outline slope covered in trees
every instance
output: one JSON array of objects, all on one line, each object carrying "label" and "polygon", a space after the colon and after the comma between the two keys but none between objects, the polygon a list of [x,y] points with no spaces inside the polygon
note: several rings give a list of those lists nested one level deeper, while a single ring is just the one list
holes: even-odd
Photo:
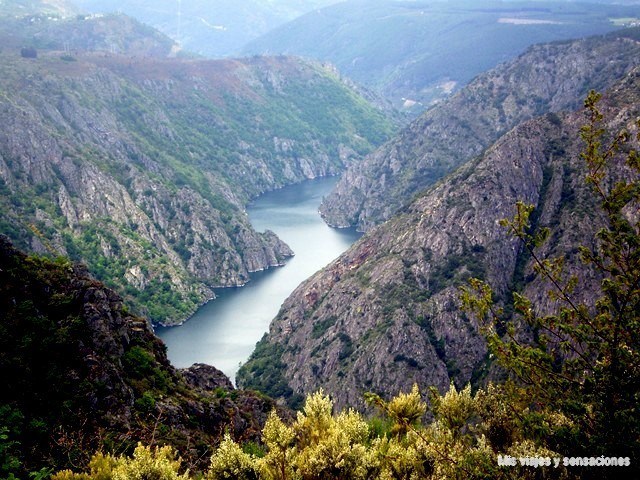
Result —
[{"label": "slope covered in trees", "polygon": [[32,5],[29,9],[19,10],[20,15],[10,15],[0,10],[0,36],[3,50],[12,50],[24,47],[47,51],[54,50],[65,56],[68,61],[73,61],[73,56],[86,51],[96,51],[161,58],[176,55],[176,43],[168,37],[130,17],[119,14],[88,16],[83,15],[63,16],[47,14],[46,11],[35,13]]}]

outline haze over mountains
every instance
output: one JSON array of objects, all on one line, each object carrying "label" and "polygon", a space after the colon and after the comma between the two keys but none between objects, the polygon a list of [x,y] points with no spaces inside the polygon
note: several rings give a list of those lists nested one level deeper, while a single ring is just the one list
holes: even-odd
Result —
[{"label": "haze over mountains", "polygon": [[560,2],[491,2],[455,1],[437,2],[358,1],[352,0],[310,13],[280,27],[249,43],[242,51],[246,54],[293,54],[330,61],[346,75],[379,92],[398,106],[421,111],[432,102],[440,99],[461,87],[478,74],[521,53],[528,45],[607,32],[616,27],[614,20],[638,17],[638,9],[619,6]]},{"label": "haze over mountains", "polygon": [[175,39],[183,48],[198,54],[211,57],[221,57],[236,56],[247,42],[309,11],[335,3],[338,0],[277,0],[273,1],[249,0],[238,1],[226,0],[217,0],[213,3],[206,0],[179,1],[173,0],[74,0],[75,5],[88,12],[121,12],[145,22]]},{"label": "haze over mountains", "polygon": [[[205,2],[194,1],[188,2],[174,1],[148,2],[141,0],[118,2],[106,0],[79,0],[73,3],[42,2],[48,12],[58,7],[59,12],[125,13],[160,30],[173,39],[182,50],[210,57],[292,54],[332,63],[346,76],[374,90],[398,107],[415,114],[423,111],[431,104],[458,90],[476,75],[518,55],[529,45],[602,33],[633,24],[640,16],[638,1],[618,2],[597,1],[583,3],[563,1],[540,1],[476,2],[465,0],[433,1],[348,0],[343,2],[319,1],[304,2],[288,0],[269,1],[216,2],[214,9]],[[10,4],[19,4],[18,0],[6,0]]]}]

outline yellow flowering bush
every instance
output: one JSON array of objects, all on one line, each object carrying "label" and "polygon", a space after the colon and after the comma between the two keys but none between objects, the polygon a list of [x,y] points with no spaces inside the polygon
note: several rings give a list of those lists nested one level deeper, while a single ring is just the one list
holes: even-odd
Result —
[{"label": "yellow flowering bush", "polygon": [[[508,394],[508,388],[490,386],[473,394],[469,386],[459,391],[453,384],[443,396],[432,388],[430,402],[433,420],[423,427],[422,422],[428,409],[418,388],[415,384],[410,393],[401,393],[387,402],[376,395],[368,395],[368,399],[379,408],[388,421],[377,421],[378,429],[370,428],[374,423],[352,409],[334,413],[332,400],[322,391],[309,395],[304,406],[293,423],[288,426],[273,410],[267,419],[262,434],[264,452],[249,454],[227,434],[212,455],[209,469],[205,474],[206,480],[357,480],[484,479],[489,478],[512,479],[532,479],[541,473],[539,469],[517,465],[507,467],[498,465],[498,455],[509,455],[513,457],[558,457],[555,453],[526,438],[522,423],[508,414],[521,408],[523,418],[528,418],[526,408]],[[52,480],[188,480],[188,472],[180,474],[181,465],[171,447],[151,448],[139,445],[132,458],[95,455],[88,473],[58,472]],[[548,430],[567,427],[567,419],[556,413],[537,412],[537,424]],[[544,470],[544,478],[565,478],[568,472],[562,468]]]},{"label": "yellow flowering bush", "polygon": [[69,470],[64,470],[53,475],[50,480],[176,480],[189,480],[190,476],[187,472],[179,474],[181,463],[172,447],[168,446],[153,448],[139,444],[135,450],[132,458],[122,457],[117,458],[99,453],[94,455],[89,465],[90,473],[74,473]]}]

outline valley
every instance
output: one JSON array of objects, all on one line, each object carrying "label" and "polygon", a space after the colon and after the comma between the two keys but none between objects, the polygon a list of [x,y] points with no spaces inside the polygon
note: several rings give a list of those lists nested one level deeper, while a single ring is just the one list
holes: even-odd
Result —
[{"label": "valley", "polygon": [[35,59],[25,59],[13,52],[2,52],[0,114],[5,127],[0,135],[0,175],[3,189],[0,226],[19,246],[41,252],[56,252],[87,263],[93,274],[121,292],[134,308],[156,323],[180,323],[212,295],[212,287],[238,286],[248,282],[250,272],[281,264],[293,252],[273,234],[256,234],[244,212],[245,205],[260,193],[311,178],[335,174],[387,138],[395,128],[384,112],[377,109],[340,81],[332,70],[294,58],[260,58],[240,60],[200,61],[177,59],[138,59],[102,53],[80,53],[71,62],[43,52]]},{"label": "valley", "polygon": [[258,342],[267,331],[271,320],[275,317],[281,304],[300,283],[343,253],[360,235],[352,229],[334,229],[327,226],[318,214],[317,209],[322,199],[336,183],[337,178],[321,178],[286,187],[263,195],[250,204],[247,211],[253,228],[260,232],[270,230],[289,245],[296,254],[281,267],[251,274],[249,283],[241,288],[231,288],[216,290],[216,299],[202,307],[180,327],[156,328],[155,333],[166,343],[168,357],[174,366],[181,368],[189,367],[194,363],[206,363],[217,367],[234,381],[240,364],[247,360]]},{"label": "valley", "polygon": [[[640,472],[640,240],[640,26],[628,28],[640,15],[638,2],[510,2],[349,0],[345,2],[292,0],[204,3],[130,1],[121,12],[101,13],[121,3],[93,0],[3,0],[0,7],[0,376],[0,477],[63,480],[192,479],[311,480],[636,478]],[[571,456],[585,465],[504,467],[505,459],[526,458],[538,465]],[[240,50],[245,57],[210,59],[199,55],[226,56]],[[597,458],[617,465],[598,469]]]},{"label": "valley", "polygon": [[[481,326],[462,309],[460,287],[476,277],[492,285],[494,300],[507,316],[503,322],[514,325],[520,338],[527,336],[527,328],[512,305],[514,293],[532,299],[539,315],[551,314],[558,302],[547,295],[550,280],[540,275],[531,257],[500,223],[500,219],[512,218],[517,200],[535,206],[537,228],[550,227],[552,240],[535,252],[539,259],[562,257],[566,275],[576,275],[572,300],[590,305],[600,287],[601,278],[593,269],[581,262],[578,245],[593,237],[604,221],[584,181],[585,166],[580,156],[580,128],[586,120],[582,111],[570,113],[550,113],[521,124],[500,137],[491,147],[421,194],[388,221],[370,230],[346,253],[299,286],[285,302],[265,337],[239,373],[238,384],[244,388],[256,388],[287,399],[296,408],[307,393],[323,388],[339,407],[354,406],[365,410],[365,392],[410,391],[412,384],[433,385],[443,392],[451,382],[460,388],[502,378],[490,356]],[[640,72],[635,68],[612,86],[606,98],[606,111],[616,113],[606,123],[609,131],[629,130],[636,133],[635,122],[639,115]],[[638,222],[638,209],[629,212],[629,222]],[[613,169],[614,178],[625,173],[623,166]]]}]

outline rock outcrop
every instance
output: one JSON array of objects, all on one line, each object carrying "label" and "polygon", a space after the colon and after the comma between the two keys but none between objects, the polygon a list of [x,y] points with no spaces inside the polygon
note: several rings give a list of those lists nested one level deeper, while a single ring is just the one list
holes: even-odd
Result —
[{"label": "rock outcrop", "polygon": [[[557,304],[547,295],[548,283],[534,271],[532,261],[518,240],[510,236],[499,220],[514,217],[516,200],[535,205],[535,226],[549,226],[553,236],[538,252],[540,258],[564,256],[566,272],[580,279],[574,293],[579,301],[592,302],[599,287],[599,277],[579,261],[578,246],[592,241],[603,220],[592,193],[584,179],[586,168],[580,156],[582,145],[578,130],[588,121],[582,112],[570,114],[549,114],[522,124],[505,134],[481,156],[469,162],[412,202],[403,212],[371,230],[344,255],[304,283],[286,301],[266,336],[239,373],[237,385],[260,387],[276,385],[267,392],[288,398],[291,402],[321,387],[335,399],[338,406],[363,406],[363,392],[372,391],[389,395],[409,390],[414,382],[424,387],[434,385],[444,392],[452,380],[459,388],[469,382],[478,384],[488,377],[491,362],[478,324],[460,309],[459,288],[471,277],[482,278],[494,288],[496,300],[509,312],[513,290],[527,294],[542,313],[553,311]],[[635,133],[635,123],[640,114],[640,71],[636,68],[611,90],[602,106],[607,121],[605,129],[614,133],[626,128]],[[625,174],[622,165],[613,165],[613,176]]]}]

